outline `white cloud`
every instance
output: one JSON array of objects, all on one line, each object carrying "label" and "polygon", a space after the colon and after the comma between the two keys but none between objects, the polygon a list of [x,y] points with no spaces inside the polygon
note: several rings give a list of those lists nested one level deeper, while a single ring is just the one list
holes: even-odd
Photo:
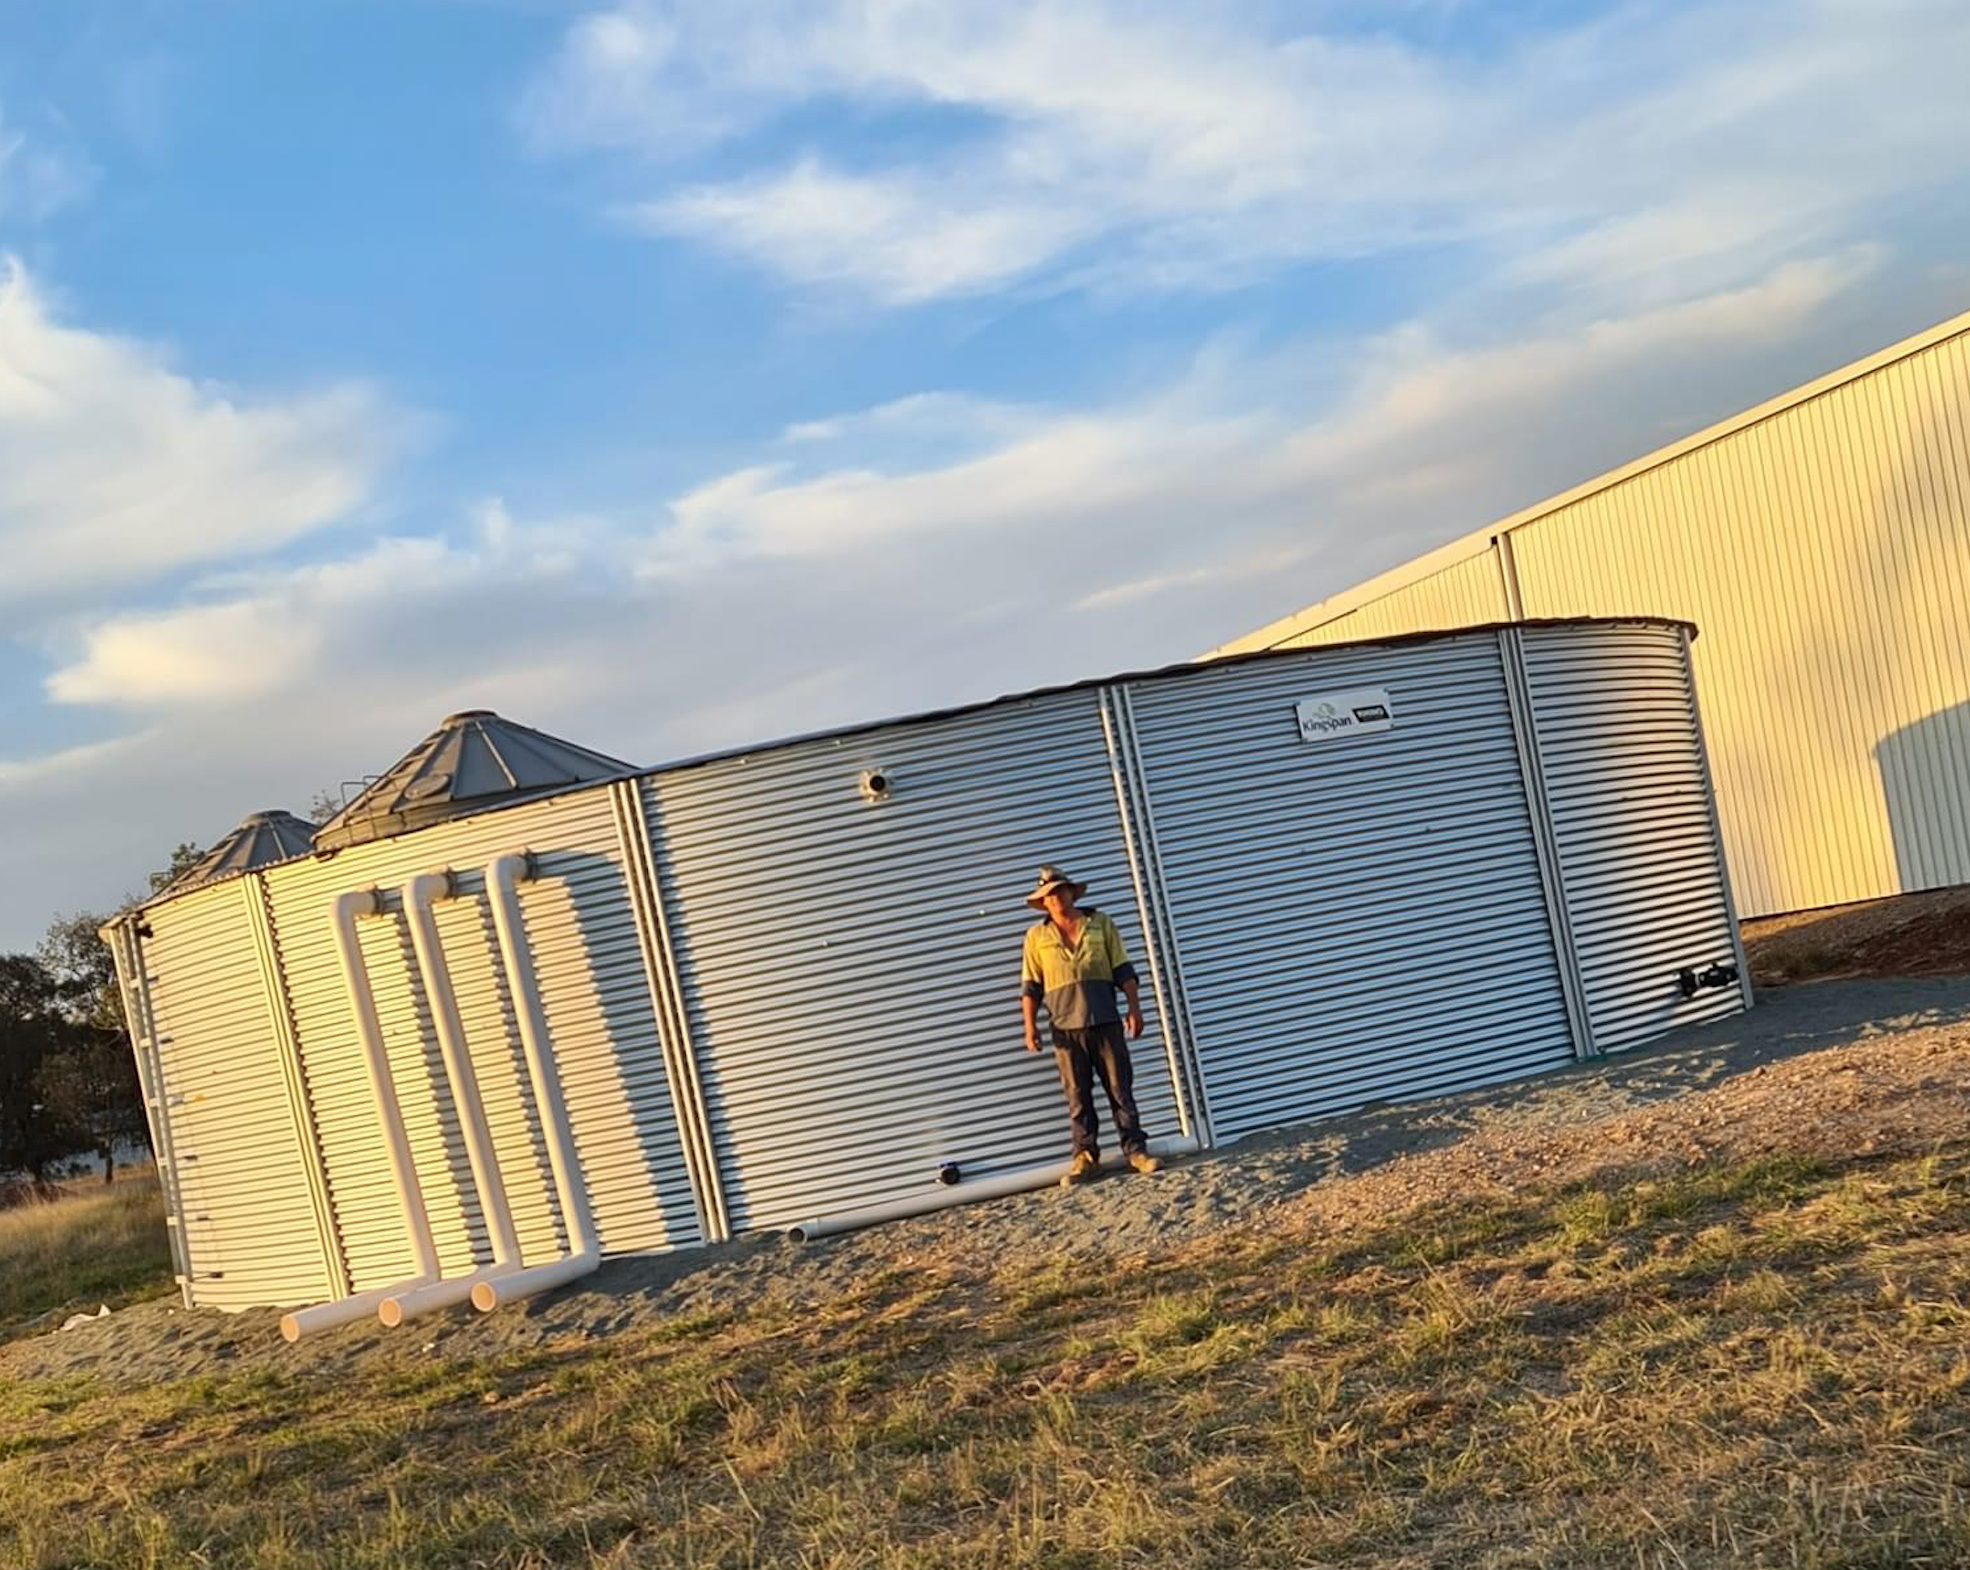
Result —
[{"label": "white cloud", "polygon": [[[625,209],[644,227],[713,244],[799,284],[851,289],[894,305],[1038,282],[1217,287],[1297,259],[1362,257],[1420,242],[1463,242],[1493,252],[1504,277],[1669,299],[1746,282],[1785,257],[1865,234],[1884,201],[1960,182],[1970,103],[1955,79],[1970,50],[1970,12],[1954,0],[1749,0],[1677,11],[1618,11],[1497,54],[1406,42],[1393,31],[1281,30],[1276,8],[1240,1],[1209,7],[1099,0],[962,0],[870,6],[855,0],[634,0],[577,23],[525,102],[526,122],[544,147],[628,150],[659,169],[719,147],[718,173],[664,184]],[[785,120],[796,114],[808,149],[787,157]],[[895,114],[913,115],[907,137],[885,134]],[[1894,106],[1891,113],[1837,114],[1840,105]]]},{"label": "white cloud", "polygon": [[[997,646],[1004,681],[1047,675],[1021,644],[1027,629],[1056,610],[1080,613],[1091,635],[1073,674],[1197,648],[1273,608],[1274,593],[1302,600],[1574,479],[1584,454],[1609,465],[1635,453],[1638,408],[1692,426],[1771,389],[1770,357],[1808,340],[1830,305],[1866,275],[1867,257],[1783,268],[1752,289],[1532,335],[1510,346],[1456,347],[1417,327],[1365,346],[1351,391],[1325,407],[1244,406],[1239,389],[1279,385],[1280,367],[1257,365],[1249,379],[1209,354],[1193,376],[1133,402],[1074,414],[978,405],[999,434],[953,460],[830,465],[831,445],[853,431],[951,422],[966,401],[937,394],[832,419],[806,465],[787,460],[732,470],[673,499],[656,518],[517,520],[496,500],[478,506],[462,536],[383,539],[344,559],[213,578],[172,610],[100,618],[48,681],[49,696],[63,703],[182,713],[276,700],[284,707],[398,682],[434,691],[517,684],[565,700],[553,670],[566,670],[590,707],[611,687],[640,693],[652,749],[736,741],[725,706],[782,678],[793,650],[824,650],[843,674],[835,720],[866,713],[884,691],[901,707],[972,695],[991,679],[961,648],[967,626]],[[814,723],[812,691],[786,727]]]},{"label": "white cloud", "polygon": [[62,209],[85,199],[95,184],[97,172],[90,160],[67,138],[32,137],[10,126],[4,107],[0,105],[0,220],[37,224]]},{"label": "white cloud", "polygon": [[0,917],[25,941],[51,908],[114,898],[178,839],[213,839],[249,809],[305,803],[315,790],[383,768],[450,709],[484,705],[642,762],[1186,656],[1886,341],[1897,327],[1875,302],[1894,294],[1852,257],[1780,269],[1757,285],[1696,301],[1530,330],[1511,344],[1457,342],[1421,326],[1351,350],[1356,379],[1338,397],[1309,391],[1333,344],[1292,344],[1260,359],[1214,348],[1188,378],[1102,409],[1072,411],[977,405],[989,432],[958,455],[867,457],[898,431],[961,427],[966,401],[948,393],[833,417],[804,440],[768,442],[772,461],[731,471],[661,505],[611,516],[517,517],[496,500],[475,506],[455,534],[375,542],[336,560],[210,577],[162,612],[105,614],[76,632],[48,683],[50,697],[132,726],[127,745],[0,766],[0,818],[41,825],[0,886]]},{"label": "white cloud", "polygon": [[1019,278],[1092,230],[1088,218],[1029,201],[972,202],[962,184],[894,176],[874,178],[843,174],[805,158],[787,170],[751,180],[696,187],[631,210],[635,221],[646,229],[704,239],[761,262],[791,256],[804,282],[864,286],[896,303],[911,303],[951,293],[966,293]]},{"label": "white cloud", "polygon": [[72,746],[37,756],[17,759],[0,759],[0,789],[28,787],[95,774],[150,739],[154,733],[145,731]]},{"label": "white cloud", "polygon": [[57,701],[149,707],[185,699],[243,699],[276,690],[290,683],[310,651],[305,631],[280,617],[275,607],[250,601],[115,618],[89,630],[85,658],[58,671],[48,682],[48,694]]},{"label": "white cloud", "polygon": [[352,512],[366,500],[378,472],[411,427],[367,387],[346,384],[284,398],[247,398],[174,372],[156,349],[60,322],[17,259],[0,264],[0,599],[13,605],[140,581],[186,565],[247,557],[271,551]]},{"label": "white cloud", "polygon": [[978,442],[981,438],[1004,437],[1031,426],[1037,416],[1033,409],[950,390],[911,394],[865,410],[795,423],[784,430],[781,440],[791,443],[857,442],[886,441],[891,439]]},{"label": "white cloud", "polygon": [[[1295,435],[1293,462],[1317,473],[1350,476],[1350,495],[1356,502],[1376,497],[1406,508],[1431,491],[1457,495],[1500,466],[1489,455],[1536,447],[1582,455],[1573,461],[1592,464],[1597,451],[1611,464],[1653,446],[1649,426],[1636,435],[1638,410],[1672,410],[1676,436],[1760,399],[1759,384],[1751,380],[1739,399],[1725,400],[1720,384],[1732,345],[1773,346],[1810,340],[1817,315],[1878,272],[1883,258],[1869,247],[1831,258],[1785,264],[1754,285],[1557,329],[1531,330],[1514,342],[1459,349],[1417,324],[1363,345],[1364,371],[1348,404]],[[1520,429],[1530,419],[1541,427],[1535,439]],[[1791,383],[1782,381],[1762,387],[1766,395]],[[1682,413],[1709,404],[1707,416]]]},{"label": "white cloud", "polygon": [[82,631],[79,651],[48,678],[45,691],[55,702],[144,710],[210,708],[304,690],[344,666],[368,669],[365,650],[417,644],[415,621],[431,602],[457,602],[488,590],[509,614],[519,609],[502,602],[535,586],[549,593],[554,579],[578,573],[622,570],[631,558],[612,526],[557,520],[523,525],[495,499],[474,508],[472,532],[462,542],[436,537],[385,537],[342,559],[223,576],[200,585],[191,601],[163,611],[110,614]]},{"label": "white cloud", "polygon": [[[1277,469],[1264,455],[1280,429],[1266,416],[1242,413],[1193,418],[1185,405],[1174,399],[1095,414],[1062,415],[963,461],[901,472],[846,467],[798,478],[784,465],[750,467],[716,479],[671,502],[671,522],[654,543],[647,568],[657,574],[699,571],[718,560],[841,558],[858,551],[923,549],[953,535],[1005,530],[1020,536],[1070,528],[1089,543],[1106,527],[1096,550],[1129,550],[1132,516],[1165,512],[1180,496],[1224,498]],[[1032,547],[1007,539],[1007,549],[1018,553]]]}]

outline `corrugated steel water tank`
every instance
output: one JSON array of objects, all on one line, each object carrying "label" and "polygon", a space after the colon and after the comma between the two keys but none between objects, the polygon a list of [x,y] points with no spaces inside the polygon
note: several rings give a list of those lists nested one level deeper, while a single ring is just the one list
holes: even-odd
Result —
[{"label": "corrugated steel water tank", "polygon": [[[1042,1163],[1062,1145],[1061,1095],[1051,1062],[1023,1052],[1015,1009],[1019,941],[1031,917],[1020,902],[1041,860],[1060,861],[1091,886],[1087,902],[1108,911],[1138,956],[1143,934],[1096,691],[1078,691],[762,751],[652,775],[643,784],[677,957],[689,1042],[699,1066],[724,1207],[734,1231],[863,1208],[922,1187],[948,1162],[973,1175]],[[1178,1124],[1169,1048],[1152,1005],[1145,1035],[1135,1046],[1138,1100],[1147,1128],[1173,1134]],[[877,773],[885,789],[872,801],[859,782]]]},{"label": "corrugated steel water tank", "polygon": [[[449,803],[427,790],[416,829],[354,838],[156,900],[111,924],[192,1302],[229,1308],[332,1300],[404,1281],[417,1263],[330,911],[364,890],[358,951],[437,1263],[446,1277],[487,1265],[492,1245],[403,900],[412,877],[445,872],[434,928],[525,1263],[570,1250],[486,884],[494,857],[528,852],[533,876],[518,887],[532,971],[603,1253],[669,1249],[926,1196],[954,1166],[966,1180],[1028,1170],[1065,1155],[1064,1111],[1052,1059],[1022,1052],[1015,1000],[1024,893],[1041,861],[1065,864],[1117,922],[1142,972],[1147,1029],[1133,1052],[1149,1132],[1215,1142],[1380,1100],[1439,1093],[1550,1069],[1749,1004],[1689,675],[1688,629],[1676,622],[1625,620],[1495,627],[1267,654],[1083,684],[638,772],[477,711],[448,720],[503,756],[573,758],[588,775],[558,787],[517,767]],[[451,745],[442,726],[383,781]]]},{"label": "corrugated steel water tank", "polygon": [[[1213,1129],[1220,1139],[1381,1099],[1421,1095],[1535,1072],[1572,1062],[1576,1052],[1503,655],[1497,636],[1338,652],[1264,668],[1228,666],[1132,692],[1131,704]],[[1308,741],[1291,722],[1298,702],[1355,704],[1369,693],[1394,719],[1384,732],[1341,731]]]}]

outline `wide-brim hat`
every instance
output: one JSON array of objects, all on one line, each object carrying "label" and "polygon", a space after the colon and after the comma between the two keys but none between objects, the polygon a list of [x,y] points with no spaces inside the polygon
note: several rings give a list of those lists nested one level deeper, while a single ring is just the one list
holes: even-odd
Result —
[{"label": "wide-brim hat", "polygon": [[1073,879],[1061,869],[1050,865],[1045,865],[1040,869],[1038,885],[1025,899],[1029,906],[1040,908],[1046,895],[1061,887],[1070,888],[1077,900],[1085,894],[1087,886]]}]

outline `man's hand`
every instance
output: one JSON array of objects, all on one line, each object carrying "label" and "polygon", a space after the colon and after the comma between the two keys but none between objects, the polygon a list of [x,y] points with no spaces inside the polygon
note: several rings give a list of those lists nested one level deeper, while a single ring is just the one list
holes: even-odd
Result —
[{"label": "man's hand", "polygon": [[1144,1020],[1139,1007],[1131,1006],[1126,1013],[1124,1024],[1127,1034],[1132,1040],[1140,1037],[1144,1028]]},{"label": "man's hand", "polygon": [[1042,1049],[1037,1033],[1029,1030],[1025,1037],[1025,1050],[1030,1053],[1037,1053]]}]

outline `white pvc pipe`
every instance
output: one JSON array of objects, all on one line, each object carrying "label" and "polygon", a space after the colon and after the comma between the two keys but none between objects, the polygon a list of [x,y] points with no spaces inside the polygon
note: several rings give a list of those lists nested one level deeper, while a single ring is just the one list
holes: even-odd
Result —
[{"label": "white pvc pipe", "polygon": [[388,1293],[378,1305],[379,1319],[392,1328],[415,1316],[465,1301],[476,1284],[490,1273],[518,1269],[522,1258],[502,1177],[431,904],[454,893],[454,880],[449,872],[419,874],[402,887],[402,900],[412,944],[437,1035],[451,1097],[458,1116],[473,1181],[489,1233],[493,1262],[455,1277]]},{"label": "white pvc pipe", "polygon": [[282,1336],[292,1343],[308,1332],[361,1319],[376,1310],[384,1295],[435,1281],[439,1273],[437,1253],[396,1094],[385,1045],[356,930],[356,916],[378,914],[382,904],[377,890],[348,891],[331,902],[331,923],[345,986],[357,1028],[370,1090],[383,1137],[403,1223],[411,1245],[417,1276],[397,1286],[370,1291],[285,1314],[280,1322]]},{"label": "white pvc pipe", "polygon": [[534,1267],[482,1279],[472,1286],[470,1296],[473,1307],[482,1312],[490,1312],[502,1306],[554,1288],[595,1271],[600,1263],[599,1252],[591,1251],[584,1254],[570,1254]]},{"label": "white pvc pipe", "polygon": [[[1027,1168],[989,1178],[929,1191],[907,1198],[849,1213],[798,1222],[787,1228],[787,1237],[796,1242],[810,1241],[894,1220],[904,1219],[959,1205],[998,1198],[1056,1185],[1072,1163],[1062,1162],[1039,1167]],[[1201,1146],[1192,1136],[1149,1141],[1148,1152],[1160,1158],[1194,1154]]]},{"label": "white pvc pipe", "polygon": [[413,1318],[468,1301],[479,1283],[497,1274],[514,1272],[518,1266],[510,1264],[479,1266],[468,1272],[422,1285],[406,1283],[397,1287],[383,1289],[376,1304],[377,1317],[385,1327],[394,1328]]},{"label": "white pvc pipe", "polygon": [[567,1257],[535,1267],[478,1281],[470,1288],[473,1307],[485,1312],[592,1272],[600,1263],[599,1246],[555,1064],[516,887],[518,882],[535,876],[530,856],[513,853],[496,857],[485,869],[486,891],[543,1135],[569,1249]]},{"label": "white pvc pipe", "polygon": [[401,1290],[401,1285],[372,1289],[343,1298],[291,1311],[281,1317],[279,1327],[283,1338],[292,1344],[308,1333],[370,1317],[390,1293]]}]

